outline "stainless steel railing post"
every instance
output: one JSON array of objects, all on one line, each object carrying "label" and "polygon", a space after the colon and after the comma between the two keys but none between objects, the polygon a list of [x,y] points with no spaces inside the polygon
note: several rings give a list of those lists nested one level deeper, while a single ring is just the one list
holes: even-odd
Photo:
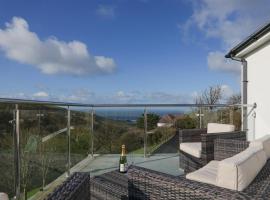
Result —
[{"label": "stainless steel railing post", "polygon": [[91,115],[91,156],[94,157],[94,110],[92,106]]},{"label": "stainless steel railing post", "polygon": [[234,108],[232,107],[233,108],[229,108],[229,120],[230,124],[234,124]]},{"label": "stainless steel railing post", "polygon": [[200,106],[199,111],[199,116],[200,126],[200,130],[202,127],[202,108]]},{"label": "stainless steel railing post", "polygon": [[70,163],[71,165],[70,156],[70,151],[71,147],[70,140],[70,123],[71,119],[70,112],[70,108],[68,105],[67,116],[67,146],[68,150],[67,151],[67,176],[70,176]]},{"label": "stainless steel railing post", "polygon": [[13,131],[14,149],[14,161],[15,179],[15,199],[20,199],[20,161],[20,114],[18,104],[16,104],[15,107],[14,116],[13,127],[14,127]]},{"label": "stainless steel railing post", "polygon": [[144,113],[144,157],[147,157],[147,110],[145,106]]},{"label": "stainless steel railing post", "polygon": [[253,119],[253,140],[257,139],[256,138],[256,111],[254,110],[252,115]]}]

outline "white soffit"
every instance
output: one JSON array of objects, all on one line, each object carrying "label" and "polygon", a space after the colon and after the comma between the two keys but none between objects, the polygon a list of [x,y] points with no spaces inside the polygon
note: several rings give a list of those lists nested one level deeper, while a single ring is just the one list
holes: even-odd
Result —
[{"label": "white soffit", "polygon": [[249,54],[268,43],[270,40],[270,32],[268,33],[256,41],[254,42],[250,45],[237,54],[236,55],[235,57],[240,58],[245,58],[249,56]]}]

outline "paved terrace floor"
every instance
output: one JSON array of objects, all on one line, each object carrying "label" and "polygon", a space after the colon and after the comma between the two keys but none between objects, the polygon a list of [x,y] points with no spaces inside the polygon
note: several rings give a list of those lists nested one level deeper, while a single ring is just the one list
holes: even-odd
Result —
[{"label": "paved terrace floor", "polygon": [[[129,154],[127,158],[129,164],[131,164],[147,168],[158,171],[177,176],[183,174],[183,170],[179,169],[179,158],[178,154],[174,153],[168,154],[156,154],[146,158],[143,157],[143,155],[135,155]],[[71,173],[80,171],[81,172],[89,172],[91,176],[95,176],[110,171],[117,169],[119,164],[119,154],[108,154],[104,155],[95,155],[94,158],[90,156],[80,162],[71,169]],[[66,174],[64,174],[58,178],[53,182],[49,184],[43,192],[39,192],[30,199],[42,200],[66,179]]]}]

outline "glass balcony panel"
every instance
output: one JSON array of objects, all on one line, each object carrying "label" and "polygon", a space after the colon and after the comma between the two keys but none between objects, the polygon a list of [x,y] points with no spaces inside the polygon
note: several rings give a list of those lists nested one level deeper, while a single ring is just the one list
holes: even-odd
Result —
[{"label": "glass balcony panel", "polygon": [[[232,121],[236,128],[236,130],[241,130],[242,123],[241,116],[241,108],[239,107],[233,107],[235,108],[231,108],[230,111],[230,121]],[[250,117],[251,116],[247,117],[250,118]]]},{"label": "glass balcony panel", "polygon": [[72,167],[78,163],[83,160],[90,154],[91,154],[91,124],[91,114],[89,110],[90,109],[81,109],[73,107],[71,109],[71,132],[70,136],[71,146],[71,167]]},{"label": "glass balcony panel", "polygon": [[67,152],[68,148],[67,143],[68,142],[67,137],[67,112],[66,108],[58,107],[54,107],[52,108],[45,108],[39,111],[38,116],[38,120],[40,121],[40,125],[41,141],[39,146],[40,156],[40,167],[42,182],[42,187],[46,189],[46,185],[50,183],[60,176],[64,174],[67,170],[67,164],[68,156]]},{"label": "glass balcony panel", "polygon": [[39,190],[42,186],[42,181],[40,163],[41,165],[40,154],[40,149],[39,149],[41,141],[42,136],[40,127],[40,123],[38,115],[40,114],[39,110],[35,110],[34,111],[35,107],[27,106],[19,106],[20,120],[19,119],[20,135],[20,171],[21,179],[20,177],[21,189],[21,198],[27,199],[33,193]]},{"label": "glass balcony panel", "polygon": [[95,108],[94,121],[94,152],[95,160],[93,161],[91,171],[98,173],[103,170],[112,170],[118,168],[120,155],[121,151],[121,145],[125,144],[126,148],[127,158],[129,164],[133,164],[137,156],[143,158],[144,148],[144,135],[143,112],[143,108]]},{"label": "glass balcony panel", "polygon": [[[57,178],[65,173],[67,169],[67,133],[66,129],[67,123],[67,112],[64,108],[56,107],[49,107],[43,106],[43,107],[32,106],[33,108],[28,107],[20,109],[20,137],[21,167],[20,171],[21,175],[21,193],[24,198],[29,198],[41,190],[46,190],[46,185],[52,182]],[[37,108],[40,108],[37,110],[33,110]]]},{"label": "glass balcony panel", "polygon": [[147,154],[149,155],[173,153],[177,153],[178,151],[178,145],[176,144],[178,140],[177,134],[176,130],[178,130],[176,126],[179,118],[180,119],[183,115],[184,117],[184,109],[174,108],[168,108],[164,107],[166,108],[148,108],[147,111]]},{"label": "glass balcony panel", "polygon": [[14,155],[13,134],[13,123],[12,125],[13,115],[15,105],[9,104],[0,103],[0,181],[0,191],[6,193],[11,197],[15,196],[14,187]]},{"label": "glass balcony panel", "polygon": [[[179,175],[183,173],[179,166],[179,137],[178,133],[179,129],[206,128],[208,123],[215,123],[234,124],[237,130],[241,130],[241,107],[203,107],[199,108],[175,107],[162,107],[158,106],[148,107],[111,107],[98,107],[90,108],[70,106],[70,157],[68,153],[68,108],[51,105],[45,106],[30,104],[20,104],[19,109],[20,155],[21,197],[29,198],[41,190],[45,191],[50,188],[49,183],[65,180],[69,168],[68,161],[70,159],[71,174],[74,171],[90,172],[92,177],[118,168],[122,143],[126,145],[126,149],[128,164],[136,165],[174,175]],[[0,142],[1,174],[0,192],[7,192],[11,198],[15,195],[14,185],[15,181],[14,142],[14,111],[15,105],[0,103]],[[256,111],[250,108],[249,118],[254,124],[248,128],[255,134]],[[46,194],[40,192],[37,194]]]}]

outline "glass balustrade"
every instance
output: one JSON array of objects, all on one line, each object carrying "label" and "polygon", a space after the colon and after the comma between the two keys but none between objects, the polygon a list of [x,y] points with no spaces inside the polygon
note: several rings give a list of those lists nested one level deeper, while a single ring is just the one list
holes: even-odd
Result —
[{"label": "glass balustrade", "polygon": [[[118,168],[122,143],[126,146],[128,163],[172,174],[182,173],[179,169],[178,153],[179,145],[179,129],[206,128],[209,122],[215,123],[234,124],[237,130],[241,130],[241,106],[222,105],[216,106],[187,104],[183,105],[148,104],[142,105],[92,105],[78,104],[19,102],[1,102],[0,109],[0,192],[6,192],[11,198],[16,195],[26,199],[38,193],[48,190],[51,184],[61,178],[65,178],[75,171],[90,172],[92,177]],[[254,109],[249,117],[253,122],[255,127]]]}]

